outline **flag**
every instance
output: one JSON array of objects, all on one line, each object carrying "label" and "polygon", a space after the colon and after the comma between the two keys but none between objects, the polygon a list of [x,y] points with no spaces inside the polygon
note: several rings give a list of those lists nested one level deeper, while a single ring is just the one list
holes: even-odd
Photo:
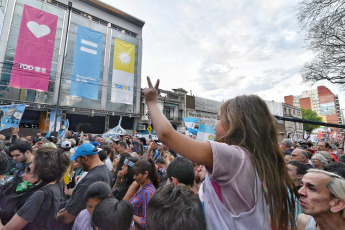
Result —
[{"label": "flag", "polygon": [[214,130],[214,126],[210,126],[202,124],[200,124],[197,135],[197,140],[201,141],[214,140],[214,136],[215,132]]},{"label": "flag", "polygon": [[102,52],[103,34],[93,30],[86,28],[82,26],[78,25],[77,32],[77,36],[74,55],[73,63],[72,78],[70,90],[70,95],[85,98],[98,99],[100,78],[102,59]]},{"label": "flag", "polygon": [[8,129],[9,128],[14,128],[18,127],[19,124],[24,113],[26,106],[25,104],[16,104],[12,105],[8,105],[0,106],[0,130]]},{"label": "flag", "polygon": [[62,110],[60,108],[56,114],[56,109],[51,109],[50,118],[49,128],[50,132],[55,131],[55,116],[57,116],[56,131],[58,131],[60,129],[61,123]]},{"label": "flag", "polygon": [[183,118],[185,125],[190,133],[192,133],[194,131],[196,122],[200,121],[199,119],[191,117],[185,117]]},{"label": "flag", "polygon": [[122,118],[121,116],[118,124],[118,125],[112,129],[107,132],[103,134],[103,137],[107,142],[113,138],[115,138],[119,135],[123,135],[127,133],[121,126]]},{"label": "flag", "polygon": [[67,135],[69,126],[69,122],[67,118],[64,122],[64,125],[62,125],[58,133],[58,143],[60,143],[65,140]]},{"label": "flag", "polygon": [[49,131],[46,135],[45,138],[51,137],[50,136],[52,131],[53,132],[54,131],[54,127],[56,126],[52,125],[50,130]]},{"label": "flag", "polygon": [[23,14],[21,18],[21,23],[18,36],[9,86],[19,88],[37,90],[48,91],[49,80],[52,63],[58,16],[49,13],[27,5],[24,5]]},{"label": "flag", "polygon": [[191,134],[197,134],[198,133],[198,129],[196,129],[188,128],[188,132]]},{"label": "flag", "polygon": [[134,84],[135,55],[135,45],[126,42],[115,38],[114,52],[113,61],[113,69],[111,91],[111,102],[121,103],[128,104],[133,104]]}]

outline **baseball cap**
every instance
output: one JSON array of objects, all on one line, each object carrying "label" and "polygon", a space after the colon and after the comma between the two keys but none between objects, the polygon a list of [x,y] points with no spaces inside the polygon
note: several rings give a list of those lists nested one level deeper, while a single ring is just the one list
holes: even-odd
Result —
[{"label": "baseball cap", "polygon": [[99,146],[101,144],[99,142],[95,141],[90,143],[95,146]]},{"label": "baseball cap", "polygon": [[76,149],[76,150],[75,154],[68,159],[71,161],[72,161],[76,159],[78,157],[85,155],[87,156],[96,154],[98,153],[97,148],[94,152],[95,146],[89,143],[85,143],[81,145]]},{"label": "baseball cap", "polygon": [[61,148],[71,148],[71,142],[68,140],[66,140],[61,143]]}]

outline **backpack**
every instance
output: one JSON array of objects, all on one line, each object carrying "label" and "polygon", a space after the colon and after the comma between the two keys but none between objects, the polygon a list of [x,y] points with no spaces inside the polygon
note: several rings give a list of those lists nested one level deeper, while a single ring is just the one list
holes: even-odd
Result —
[{"label": "backpack", "polygon": [[[8,195],[6,195],[0,198],[0,218],[3,224],[6,225],[23,205],[24,205],[26,201],[34,192],[38,190],[42,186],[33,186],[29,191],[19,192],[15,192]],[[14,186],[14,192],[16,187],[17,186]]]}]

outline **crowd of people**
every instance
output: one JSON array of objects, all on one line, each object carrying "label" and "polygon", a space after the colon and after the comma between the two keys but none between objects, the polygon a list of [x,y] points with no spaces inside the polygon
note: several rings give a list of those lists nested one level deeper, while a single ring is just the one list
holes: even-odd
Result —
[{"label": "crowd of people", "polygon": [[279,143],[275,121],[268,109],[265,102],[257,96],[240,96],[225,102],[221,107],[215,129],[215,141],[201,142],[175,131],[169,122],[161,112],[157,102],[158,80],[154,87],[148,78],[149,88],[143,92],[157,136],[159,140],[146,139],[135,135],[121,135],[107,141],[100,135],[83,134],[79,136],[70,130],[64,141],[58,143],[55,137],[44,138],[39,134],[35,137],[19,137],[17,128],[13,130],[10,140],[0,134],[0,229],[71,229],[75,230],[102,229],[152,229],[271,229],[275,230],[296,229],[300,230],[345,229],[345,160],[342,143],[294,143],[289,139],[284,139]]}]

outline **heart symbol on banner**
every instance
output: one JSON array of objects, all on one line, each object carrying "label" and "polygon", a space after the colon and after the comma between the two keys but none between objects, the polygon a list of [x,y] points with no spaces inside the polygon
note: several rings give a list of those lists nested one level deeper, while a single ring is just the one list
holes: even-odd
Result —
[{"label": "heart symbol on banner", "polygon": [[50,32],[51,31],[49,27],[45,25],[40,25],[37,23],[33,21],[29,21],[27,24],[27,26],[32,33],[38,38],[48,35]]}]

